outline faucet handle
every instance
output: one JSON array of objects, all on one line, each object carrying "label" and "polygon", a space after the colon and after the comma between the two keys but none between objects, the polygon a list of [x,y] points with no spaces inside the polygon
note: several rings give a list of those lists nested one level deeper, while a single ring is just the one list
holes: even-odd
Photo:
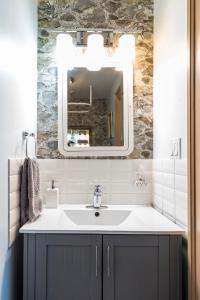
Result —
[{"label": "faucet handle", "polygon": [[102,192],[102,186],[100,185],[95,185],[94,190],[96,192]]}]

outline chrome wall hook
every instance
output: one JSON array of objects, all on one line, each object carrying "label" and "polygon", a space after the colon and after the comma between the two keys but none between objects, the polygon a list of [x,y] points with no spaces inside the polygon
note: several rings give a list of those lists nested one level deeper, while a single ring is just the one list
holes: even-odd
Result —
[{"label": "chrome wall hook", "polygon": [[144,175],[140,174],[136,174],[136,177],[135,184],[137,187],[138,188],[142,188],[143,186],[147,186],[147,181]]}]

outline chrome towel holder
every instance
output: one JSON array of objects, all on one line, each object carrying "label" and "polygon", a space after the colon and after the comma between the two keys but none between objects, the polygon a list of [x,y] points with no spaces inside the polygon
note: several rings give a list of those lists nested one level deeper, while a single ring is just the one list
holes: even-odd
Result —
[{"label": "chrome towel holder", "polygon": [[23,134],[23,139],[26,143],[25,146],[26,157],[28,158],[29,157],[28,152],[28,142],[30,137],[32,137],[34,139],[35,151],[35,157],[36,155],[36,137],[35,133],[26,131],[24,131]]}]

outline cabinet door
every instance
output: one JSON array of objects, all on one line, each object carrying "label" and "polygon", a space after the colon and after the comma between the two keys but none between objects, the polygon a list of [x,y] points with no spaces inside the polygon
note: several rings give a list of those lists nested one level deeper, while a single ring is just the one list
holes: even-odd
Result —
[{"label": "cabinet door", "polygon": [[102,237],[99,235],[60,235],[49,234],[45,235],[36,235],[36,274],[35,278],[36,282],[35,286],[36,300],[102,300],[102,281],[101,277],[102,267]]},{"label": "cabinet door", "polygon": [[140,235],[142,236],[132,235],[112,235],[103,237],[103,259],[104,263],[103,278],[103,300],[172,300],[169,296],[169,237],[150,236]]}]

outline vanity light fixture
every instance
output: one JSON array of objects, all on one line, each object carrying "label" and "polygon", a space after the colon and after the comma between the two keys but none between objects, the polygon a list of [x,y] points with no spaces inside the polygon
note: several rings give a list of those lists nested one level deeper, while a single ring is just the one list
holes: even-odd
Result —
[{"label": "vanity light fixture", "polygon": [[74,54],[75,48],[73,44],[73,39],[71,35],[62,33],[57,36],[56,53],[56,61],[58,66],[62,68],[66,68],[69,70],[73,68]]},{"label": "vanity light fixture", "polygon": [[[69,70],[73,69],[75,61],[79,60],[85,62],[85,67],[90,71],[99,71],[102,67],[106,58],[106,47],[104,47],[104,37],[103,32],[99,33],[89,33],[87,40],[87,47],[85,52],[81,52],[78,48],[74,46],[72,37],[70,33],[61,33],[57,35],[56,57],[57,65],[61,68]],[[122,34],[119,40],[119,45],[115,55],[116,60],[120,61],[123,65],[127,65],[133,62],[135,54],[135,39],[133,34]],[[77,55],[75,54],[78,50]]]}]

